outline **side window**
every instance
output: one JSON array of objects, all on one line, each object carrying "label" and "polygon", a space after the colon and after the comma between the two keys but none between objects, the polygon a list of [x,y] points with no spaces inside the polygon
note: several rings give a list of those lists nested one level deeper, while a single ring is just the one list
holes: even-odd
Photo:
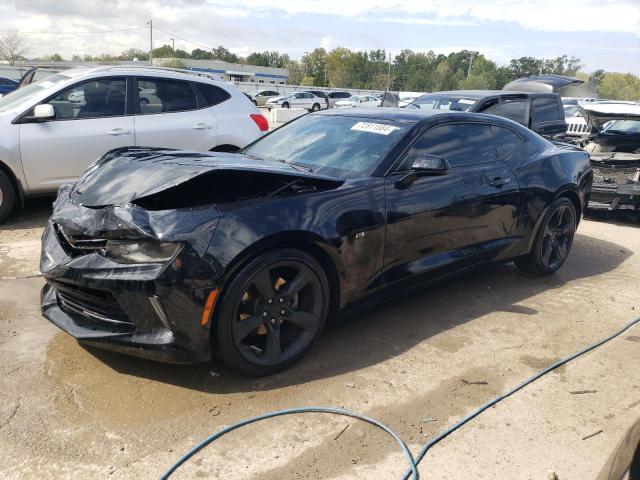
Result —
[{"label": "side window", "polygon": [[314,94],[310,93],[305,93],[304,95],[306,99],[314,98]]},{"label": "side window", "polygon": [[422,154],[429,154],[443,156],[453,168],[485,163],[495,161],[497,156],[492,132],[490,125],[480,124],[460,124],[451,124],[433,127],[424,133],[409,150],[401,165],[401,171],[409,170],[414,161]]},{"label": "side window", "polygon": [[526,116],[527,110],[527,99],[509,99],[500,103],[494,104],[483,110],[480,111],[486,114],[490,114],[507,118],[528,127],[528,120]]},{"label": "side window", "polygon": [[517,166],[520,162],[522,157],[521,154],[523,142],[522,138],[510,129],[493,125],[492,127],[497,151],[499,159],[513,166]]},{"label": "side window", "polygon": [[[230,94],[222,88],[209,84],[198,83],[197,85],[199,89],[205,98],[208,106],[213,106],[221,103],[225,101],[230,98]],[[264,91],[260,95],[264,95]]]},{"label": "side window", "polygon": [[348,98],[352,95],[350,93],[346,92],[336,92],[334,95],[335,98]]},{"label": "side window", "polygon": [[2,78],[0,78],[0,86],[3,86],[10,85],[10,83],[4,79]]},{"label": "side window", "polygon": [[177,112],[197,109],[197,102],[195,93],[188,82],[176,80],[154,79],[145,79],[139,78],[137,82],[140,111],[141,114],[147,114]]},{"label": "side window", "polygon": [[121,116],[125,116],[126,90],[126,78],[106,78],[87,81],[73,86],[59,93],[47,102],[53,106],[56,113],[56,120],[61,120]]},{"label": "side window", "polygon": [[538,98],[534,98],[532,102],[532,115],[533,123],[540,123],[552,121],[556,121],[563,118],[557,99],[552,97],[540,97]]},{"label": "side window", "polygon": [[267,96],[276,96],[280,95],[278,93],[273,91],[269,91],[268,93],[267,91]]}]

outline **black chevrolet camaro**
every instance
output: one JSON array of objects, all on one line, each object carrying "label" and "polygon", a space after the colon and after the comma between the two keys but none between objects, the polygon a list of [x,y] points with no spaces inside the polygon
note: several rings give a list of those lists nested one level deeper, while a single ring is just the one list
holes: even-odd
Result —
[{"label": "black chevrolet camaro", "polygon": [[482,263],[513,260],[524,271],[542,275],[555,272],[567,258],[577,226],[590,192],[592,175],[588,155],[580,149],[553,144],[512,121],[495,116],[457,112],[427,112],[377,108],[330,111],[307,115],[279,128],[238,153],[206,153],[133,147],[111,151],[91,166],[75,184],[61,188],[43,238],[41,269],[47,281],[42,293],[42,311],[49,320],[84,343],[157,360],[184,363],[206,361],[215,355],[235,370],[254,375],[270,374],[296,362],[318,337],[328,319],[387,294],[402,292]]}]

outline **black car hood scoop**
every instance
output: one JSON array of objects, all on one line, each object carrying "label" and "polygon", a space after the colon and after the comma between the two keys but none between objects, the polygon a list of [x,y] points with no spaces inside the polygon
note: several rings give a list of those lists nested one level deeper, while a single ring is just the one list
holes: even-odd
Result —
[{"label": "black car hood scoop", "polygon": [[[224,188],[228,191],[235,187],[228,182],[238,183],[238,192],[242,191],[241,185],[246,183],[248,177],[264,176],[290,182],[298,179],[328,186],[336,187],[343,183],[341,180],[304,171],[284,162],[263,160],[241,154],[223,153],[208,153],[167,149],[128,147],[111,151],[91,166],[79,179],[70,192],[70,198],[74,203],[91,208],[99,208],[115,205],[124,205],[153,196],[161,192],[183,186],[180,192],[183,197],[190,195],[189,184],[195,178],[206,176],[199,184],[197,190],[202,193],[203,188],[213,191],[222,186],[220,181],[213,181],[213,174],[218,173],[220,179],[224,179]],[[182,198],[181,203],[189,204],[188,199]]]}]

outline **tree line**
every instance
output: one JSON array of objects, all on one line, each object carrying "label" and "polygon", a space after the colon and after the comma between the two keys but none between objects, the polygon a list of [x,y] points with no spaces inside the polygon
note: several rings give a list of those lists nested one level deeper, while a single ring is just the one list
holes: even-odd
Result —
[{"label": "tree line", "polygon": [[[288,54],[275,51],[254,52],[243,58],[222,46],[208,50],[197,48],[190,52],[165,44],[153,50],[153,58],[173,59],[166,65],[176,67],[184,67],[183,59],[214,60],[268,67],[285,68],[289,70],[289,84],[320,87],[423,92],[462,89],[500,89],[508,82],[524,76],[539,74],[552,74],[576,76],[585,81],[585,86],[576,95],[597,95],[603,98],[630,100],[640,100],[640,77],[630,73],[607,72],[599,69],[589,75],[581,71],[581,59],[574,56],[562,55],[550,59],[527,56],[511,59],[507,65],[498,65],[478,51],[463,50],[446,55],[433,52],[418,52],[406,49],[392,57],[383,49],[356,51],[341,47],[329,50],[318,48],[304,54],[299,60],[291,58]],[[28,49],[26,43],[15,31],[0,37],[0,57],[12,64],[24,58]],[[131,48],[118,55],[73,55],[70,60],[105,63],[134,60],[149,61],[149,51]],[[61,55],[56,54],[30,59],[37,61],[65,61]]]}]

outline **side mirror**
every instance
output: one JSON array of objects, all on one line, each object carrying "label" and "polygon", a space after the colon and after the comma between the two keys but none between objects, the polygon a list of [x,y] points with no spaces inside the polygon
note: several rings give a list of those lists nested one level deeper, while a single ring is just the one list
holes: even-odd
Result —
[{"label": "side mirror", "polygon": [[33,115],[31,116],[24,119],[31,122],[39,122],[54,119],[55,115],[54,107],[49,104],[39,104],[34,107]]},{"label": "side mirror", "polygon": [[450,167],[449,163],[444,157],[428,154],[423,154],[418,157],[411,166],[411,170],[419,176],[436,175],[443,175],[447,174]]},{"label": "side mirror", "polygon": [[444,157],[428,154],[423,154],[418,157],[411,166],[411,171],[396,181],[395,187],[399,189],[405,189],[412,185],[419,177],[428,176],[435,176],[446,175],[450,169],[450,165]]}]

